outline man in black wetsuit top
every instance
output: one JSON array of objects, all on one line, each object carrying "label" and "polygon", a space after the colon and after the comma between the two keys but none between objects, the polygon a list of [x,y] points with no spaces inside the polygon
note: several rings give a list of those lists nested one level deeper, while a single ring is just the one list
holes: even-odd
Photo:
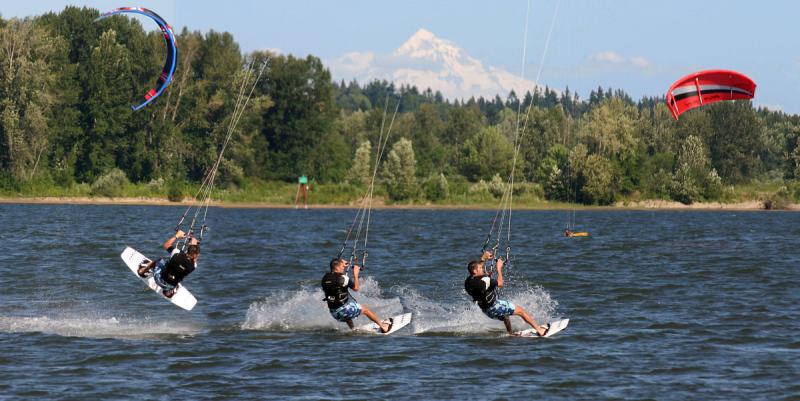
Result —
[{"label": "man in black wetsuit top", "polygon": [[174,246],[175,242],[179,239],[183,238],[187,235],[181,230],[178,230],[175,235],[164,241],[163,248],[170,254],[168,259],[161,258],[156,261],[152,261],[141,265],[138,270],[138,274],[145,279],[151,270],[156,283],[162,288],[162,292],[166,297],[171,298],[177,290],[179,283],[189,274],[195,270],[200,253],[197,238],[191,238],[188,246],[185,252]]},{"label": "man in black wetsuit top", "polygon": [[486,274],[484,270],[484,262],[492,257],[491,251],[486,251],[479,261],[470,261],[468,268],[469,275],[465,281],[465,290],[479,306],[485,315],[491,318],[503,321],[508,332],[513,333],[509,316],[515,315],[519,316],[535,330],[539,336],[544,336],[548,330],[538,325],[534,319],[522,308],[513,304],[509,301],[498,299],[496,290],[504,286],[503,270],[504,262],[502,258],[496,260],[497,280],[493,279],[490,274]]},{"label": "man in black wetsuit top", "polygon": [[378,325],[383,333],[390,331],[392,326],[392,322],[389,318],[387,322],[383,322],[367,307],[358,303],[350,295],[349,290],[359,291],[360,287],[359,275],[360,273],[360,267],[356,265],[353,266],[353,277],[352,281],[346,272],[349,262],[340,258],[335,258],[330,263],[330,272],[324,275],[321,284],[331,316],[338,321],[347,323],[351,330],[354,326],[352,320],[358,316],[363,312],[365,316]]}]

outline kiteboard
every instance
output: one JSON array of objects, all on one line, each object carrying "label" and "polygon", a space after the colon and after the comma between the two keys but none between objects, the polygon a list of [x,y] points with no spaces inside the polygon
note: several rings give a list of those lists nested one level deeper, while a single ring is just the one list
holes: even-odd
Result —
[{"label": "kiteboard", "polygon": [[131,247],[128,247],[122,252],[121,257],[125,263],[135,276],[145,282],[147,286],[158,294],[163,298],[180,307],[186,310],[192,310],[198,301],[182,284],[178,284],[177,290],[171,298],[164,296],[161,288],[155,281],[152,274],[144,278],[138,276],[138,269],[141,264],[151,262],[151,260]]},{"label": "kiteboard", "polygon": [[[380,327],[376,323],[372,323],[361,326],[355,329],[356,331],[384,335],[388,335],[393,333],[409,324],[411,322],[412,314],[410,313],[406,313],[392,317],[392,326],[390,330],[386,333],[382,333]],[[382,321],[385,323],[389,319]]]},{"label": "kiteboard", "polygon": [[[565,329],[569,323],[569,319],[564,319],[551,322],[542,326],[547,329],[548,329],[546,334],[541,337],[549,337]],[[520,331],[513,333],[514,335],[524,337],[540,337],[534,329],[531,328],[526,330]]]}]

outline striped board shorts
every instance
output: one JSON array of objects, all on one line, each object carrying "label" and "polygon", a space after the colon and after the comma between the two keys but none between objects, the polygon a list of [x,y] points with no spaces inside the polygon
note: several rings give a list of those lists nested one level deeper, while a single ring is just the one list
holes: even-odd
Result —
[{"label": "striped board shorts", "polygon": [[336,309],[330,310],[331,316],[338,321],[343,322],[354,319],[360,315],[362,311],[362,306],[353,300],[351,298],[346,304]]},{"label": "striped board shorts", "polygon": [[513,315],[516,308],[515,304],[509,301],[501,300],[497,300],[492,306],[488,308],[483,310],[484,314],[493,319],[502,320],[509,316]]}]

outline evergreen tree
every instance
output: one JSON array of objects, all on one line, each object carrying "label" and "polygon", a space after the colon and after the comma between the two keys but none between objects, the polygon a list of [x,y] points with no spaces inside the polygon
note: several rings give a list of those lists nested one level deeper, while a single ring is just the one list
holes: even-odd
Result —
[{"label": "evergreen tree", "polygon": [[298,59],[291,56],[275,56],[271,61],[271,67],[265,82],[269,82],[266,92],[276,104],[264,112],[262,133],[265,137],[269,153],[267,178],[291,180],[301,171],[312,171],[312,175],[316,175],[320,172],[311,170],[312,158],[322,159],[328,154],[328,150],[320,146],[320,138],[330,131],[337,112],[333,95],[333,87],[329,72],[316,57],[310,56],[305,59]]},{"label": "evergreen tree", "polygon": [[130,58],[127,49],[117,41],[117,35],[113,29],[103,32],[97,46],[92,50],[87,68],[88,72],[87,89],[90,94],[86,103],[86,119],[88,123],[88,131],[84,137],[83,150],[77,161],[79,178],[84,181],[94,181],[95,178],[117,166],[117,158],[121,152],[128,151],[122,146],[130,124],[131,114],[130,101],[133,97],[133,89],[131,83]]}]

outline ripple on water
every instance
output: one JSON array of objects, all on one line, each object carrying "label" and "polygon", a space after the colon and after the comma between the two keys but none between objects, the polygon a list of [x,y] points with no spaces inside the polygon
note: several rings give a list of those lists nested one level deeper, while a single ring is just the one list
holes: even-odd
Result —
[{"label": "ripple on water", "polygon": [[[382,398],[455,399],[732,399],[767,400],[790,399],[800,392],[796,379],[798,370],[800,296],[795,239],[800,235],[800,214],[584,211],[576,219],[594,236],[582,242],[559,237],[565,212],[515,212],[514,262],[501,295],[528,310],[538,322],[569,317],[569,329],[550,339],[523,339],[506,336],[502,322],[486,318],[463,292],[464,264],[476,254],[494,211],[376,211],[370,231],[370,261],[357,299],[383,316],[411,311],[414,322],[392,337],[356,335],[330,317],[317,284],[353,217],[353,210],[275,210],[211,209],[212,227],[198,268],[186,281],[200,302],[193,312],[180,311],[145,289],[118,260],[125,243],[154,256],[170,230],[163,225],[183,213],[183,207],[49,206],[0,205],[0,276],[9,283],[0,294],[0,392],[10,398],[110,399],[137,393],[153,383],[172,382],[171,399],[371,399]],[[43,233],[58,233],[59,247]],[[526,325],[516,316],[512,321],[518,330]],[[120,231],[120,222],[138,222]],[[783,235],[772,235],[776,226],[782,227]]]}]

